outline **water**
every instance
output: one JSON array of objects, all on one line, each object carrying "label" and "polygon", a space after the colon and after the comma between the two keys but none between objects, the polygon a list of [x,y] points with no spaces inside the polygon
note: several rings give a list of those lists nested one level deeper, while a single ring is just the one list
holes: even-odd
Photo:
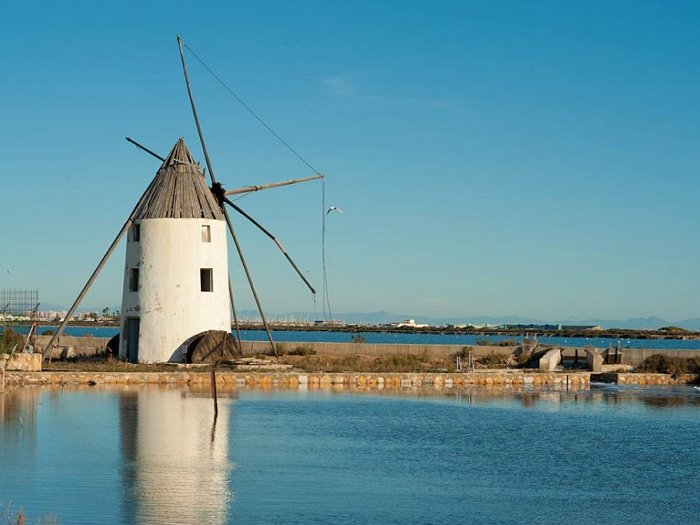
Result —
[{"label": "water", "polygon": [[[442,344],[477,345],[477,339],[486,339],[494,343],[508,339],[513,339],[513,336],[488,336],[441,334],[366,332],[359,333],[314,331],[272,331],[274,340],[281,342],[350,342],[353,335],[362,335],[367,343],[390,344]],[[700,350],[700,339],[692,340],[670,339],[631,339],[539,337],[539,341],[543,344],[570,347],[578,347],[593,346],[599,348],[605,348],[619,344],[624,348],[661,349]],[[98,337],[112,337],[118,333],[118,327],[94,327],[70,326],[65,329],[64,334],[79,336],[90,335]],[[262,341],[267,340],[266,333],[262,330],[241,330],[241,337],[245,340]],[[38,331],[41,335],[47,330],[55,330],[56,326],[41,326]],[[16,332],[27,333],[28,327],[17,327]]]},{"label": "water", "polygon": [[700,391],[692,388],[619,387],[612,385],[581,392],[536,391],[504,392],[477,389],[450,396],[422,396],[334,393],[323,391],[223,391],[219,416],[214,426],[211,400],[205,392],[154,387],[58,389],[27,388],[13,390],[0,397],[0,509],[8,502],[24,507],[31,520],[51,513],[62,523],[448,523],[697,523],[700,506],[700,453],[696,442],[700,432]]}]

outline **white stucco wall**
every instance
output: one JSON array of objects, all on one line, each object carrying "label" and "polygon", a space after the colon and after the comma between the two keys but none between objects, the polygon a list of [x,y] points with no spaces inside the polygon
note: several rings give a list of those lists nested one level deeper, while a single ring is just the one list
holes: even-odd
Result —
[{"label": "white stucco wall", "polygon": [[[144,363],[173,361],[184,362],[187,342],[195,335],[206,330],[230,330],[231,324],[225,222],[217,220],[197,219],[145,219],[140,222],[140,241],[127,240],[127,244],[123,291],[121,329],[120,357],[127,358],[126,318],[140,318],[138,361]],[[202,292],[200,285],[200,268],[213,268],[213,292]],[[139,289],[136,293],[129,290],[130,268],[139,268]],[[202,242],[201,228],[205,224],[211,227],[211,242]]]}]

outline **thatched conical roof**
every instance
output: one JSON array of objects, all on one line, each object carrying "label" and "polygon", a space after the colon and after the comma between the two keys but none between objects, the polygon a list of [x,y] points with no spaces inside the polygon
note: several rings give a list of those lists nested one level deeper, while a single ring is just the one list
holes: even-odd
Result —
[{"label": "thatched conical roof", "polygon": [[180,138],[157,172],[152,184],[137,209],[136,214],[136,220],[156,218],[200,218],[220,220],[224,220],[224,216],[203,175],[186,146],[184,140]]}]

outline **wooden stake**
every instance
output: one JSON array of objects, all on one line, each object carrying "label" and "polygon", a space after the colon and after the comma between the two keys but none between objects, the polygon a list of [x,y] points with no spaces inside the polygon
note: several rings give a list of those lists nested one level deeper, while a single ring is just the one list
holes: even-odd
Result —
[{"label": "wooden stake", "polygon": [[216,369],[212,368],[211,373],[211,390],[213,398],[214,404],[214,412],[215,420],[218,415],[218,399],[217,394],[216,375],[215,370]]}]

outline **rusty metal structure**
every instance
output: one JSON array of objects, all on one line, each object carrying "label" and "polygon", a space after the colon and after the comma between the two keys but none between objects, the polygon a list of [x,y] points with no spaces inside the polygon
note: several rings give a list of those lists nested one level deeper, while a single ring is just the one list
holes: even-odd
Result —
[{"label": "rusty metal structure", "polygon": [[38,324],[39,293],[37,289],[2,289],[0,292],[0,314],[2,317],[2,327],[4,332],[6,328],[8,320],[15,321],[13,320],[29,321],[31,326],[25,342],[23,350],[30,344],[33,350],[36,348],[36,328]]}]

